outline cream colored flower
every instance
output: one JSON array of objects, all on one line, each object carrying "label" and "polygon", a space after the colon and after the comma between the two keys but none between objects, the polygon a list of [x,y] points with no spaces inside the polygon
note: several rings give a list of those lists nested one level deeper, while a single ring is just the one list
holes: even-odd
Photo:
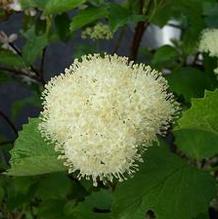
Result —
[{"label": "cream colored flower", "polygon": [[207,29],[203,31],[202,34],[200,42],[199,49],[202,52],[208,52],[210,56],[213,56],[218,57],[218,29]]},{"label": "cream colored flower", "polygon": [[111,31],[109,26],[105,24],[99,23],[97,24],[96,25],[92,27],[87,27],[83,32],[82,30],[81,37],[84,39],[91,38],[89,39],[96,40],[106,39],[107,40],[112,39],[113,35]]},{"label": "cream colored flower", "polygon": [[0,41],[1,47],[7,50],[10,50],[15,53],[17,52],[11,47],[10,43],[12,43],[17,40],[17,34],[14,33],[8,36],[7,35],[4,31],[0,31]]},{"label": "cream colored flower", "polygon": [[9,9],[11,10],[18,11],[22,11],[22,8],[19,0],[13,0],[8,6]]},{"label": "cream colored flower", "polygon": [[103,57],[98,54],[94,54],[82,57],[80,62],[77,58],[65,73],[55,77],[45,86],[45,90],[42,95],[44,102],[39,129],[44,137],[55,144],[55,150],[62,154],[58,157],[64,160],[64,164],[68,167],[70,173],[78,171],[78,178],[84,177],[88,179],[92,178],[94,185],[97,185],[97,180],[106,181],[116,178],[122,181],[128,175],[132,175],[138,168],[138,162],[142,162],[141,154],[157,139],[156,135],[165,132],[178,110],[178,104],[175,102],[171,93],[167,93],[168,86],[166,81],[160,73],[143,64],[137,64],[129,63],[127,58],[114,55],[104,55]]}]

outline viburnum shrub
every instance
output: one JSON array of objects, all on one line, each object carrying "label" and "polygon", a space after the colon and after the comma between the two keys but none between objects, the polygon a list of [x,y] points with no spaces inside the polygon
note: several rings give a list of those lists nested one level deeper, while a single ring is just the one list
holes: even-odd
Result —
[{"label": "viburnum shrub", "polygon": [[0,0],[0,170],[0,218],[10,219],[214,219],[218,217],[217,179],[218,167],[218,76],[218,3],[214,0],[131,0],[115,1],[93,0]]}]

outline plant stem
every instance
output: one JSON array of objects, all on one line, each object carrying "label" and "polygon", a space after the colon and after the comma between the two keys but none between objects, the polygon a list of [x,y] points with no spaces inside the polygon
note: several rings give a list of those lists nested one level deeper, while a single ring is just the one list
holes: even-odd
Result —
[{"label": "plant stem", "polygon": [[[137,59],[139,47],[145,30],[148,27],[149,23],[148,21],[139,21],[136,26],[135,31],[132,42],[131,47],[129,59],[131,60],[135,60]],[[145,2],[145,0],[140,0],[140,9],[139,14],[143,15],[143,10]],[[149,9],[152,3],[152,1],[149,1],[148,6],[148,8],[145,14],[149,12]]]},{"label": "plant stem", "polygon": [[45,84],[44,75],[44,65],[45,61],[46,47],[43,49],[42,56],[40,66],[40,79],[43,84]]},{"label": "plant stem", "polygon": [[32,76],[27,73],[20,70],[18,70],[6,67],[0,66],[0,70],[8,72],[12,74],[16,73],[14,74],[17,75],[15,76],[20,75],[26,76],[36,81],[41,83],[40,78],[36,75],[34,76],[33,74]]},{"label": "plant stem", "polygon": [[22,57],[21,51],[12,43],[9,42],[9,46],[20,56]]},{"label": "plant stem", "polygon": [[[9,43],[10,47],[13,49],[14,49],[15,52],[22,58],[23,58],[21,51],[12,43]],[[38,71],[31,65],[30,67],[33,72],[37,75],[39,76],[40,75]]]},{"label": "plant stem", "polygon": [[140,22],[139,21],[135,29],[135,33],[133,39],[131,47],[130,58],[130,60],[135,60],[137,59],[139,47],[145,30],[149,24],[150,23],[148,23],[144,21]]},{"label": "plant stem", "polygon": [[15,134],[17,138],[18,136],[18,132],[15,126],[12,121],[11,121],[7,115],[5,115],[0,109],[0,116],[6,121],[13,131]]}]

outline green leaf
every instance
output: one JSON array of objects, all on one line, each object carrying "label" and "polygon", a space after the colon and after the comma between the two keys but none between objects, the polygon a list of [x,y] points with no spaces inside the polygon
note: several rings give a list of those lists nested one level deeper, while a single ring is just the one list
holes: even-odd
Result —
[{"label": "green leaf", "polygon": [[0,64],[6,66],[16,68],[25,68],[25,64],[22,58],[16,54],[15,54],[12,52],[8,50],[0,50]]},{"label": "green leaf", "polygon": [[[68,216],[64,214],[64,208],[66,204],[66,200],[60,199],[55,199],[53,200],[46,200],[42,202],[41,203],[38,209],[37,216],[42,219],[74,219],[70,216]],[[60,184],[59,186],[61,186]]]},{"label": "green leaf", "polygon": [[203,14],[205,17],[205,21],[208,27],[215,28],[217,28],[218,26],[218,4],[215,2],[211,3],[213,2],[205,2],[203,5]]},{"label": "green leaf", "polygon": [[85,199],[85,202],[81,203],[90,209],[91,211],[95,206],[95,208],[100,209],[106,209],[110,210],[112,201],[112,193],[107,190],[105,190],[101,189],[100,191],[91,193],[92,194]]},{"label": "green leaf", "polygon": [[183,115],[178,122],[178,126],[174,130],[176,141],[176,145],[187,154],[192,157],[198,159],[207,158],[216,155],[218,152],[218,113],[217,109],[218,103],[218,90],[213,91],[205,91],[205,97],[200,99],[192,99],[192,107],[183,113]]},{"label": "green leaf", "polygon": [[50,0],[20,0],[20,2],[22,6],[23,9],[34,8],[44,9],[46,5],[49,1]]},{"label": "green leaf", "polygon": [[53,14],[60,13],[71,10],[72,9],[73,9],[86,2],[86,0],[49,0],[45,8],[45,13],[48,14]]},{"label": "green leaf", "polygon": [[[90,219],[109,219],[111,215],[110,213],[112,198],[112,193],[106,190],[99,190],[101,191],[91,193],[91,195],[86,197],[86,199],[82,202],[79,203],[76,207],[72,209],[72,215],[77,219],[85,219],[83,218]],[[108,213],[103,213],[106,212]]]},{"label": "green leaf", "polygon": [[167,45],[160,47],[155,53],[153,58],[152,63],[155,67],[165,67],[165,68],[173,65],[174,64],[175,66],[175,62],[178,57],[178,53],[176,49],[174,47]]},{"label": "green leaf", "polygon": [[61,15],[57,15],[55,18],[55,27],[59,36],[61,40],[65,41],[69,39],[70,34],[69,29],[71,20],[70,19],[67,13],[62,13]]},{"label": "green leaf", "polygon": [[156,219],[169,219],[173,218],[180,219],[192,219],[196,217],[201,213],[207,212],[209,203],[215,194],[215,180],[209,174],[191,167],[175,155],[171,153],[163,146],[153,147],[146,151],[144,157],[144,162],[140,168],[140,172],[135,175],[133,179],[129,179],[125,182],[118,185],[114,193],[114,200],[112,210],[115,219],[119,219],[123,218],[128,219],[144,219],[146,212],[153,211]]},{"label": "green leaf", "polygon": [[61,161],[57,159],[57,155],[54,150],[54,146],[46,143],[41,136],[38,130],[39,118],[34,118],[29,120],[29,123],[23,126],[23,130],[19,132],[19,136],[15,143],[14,147],[11,151],[11,158],[10,163],[11,167],[6,174],[16,176],[21,176],[36,175],[54,172],[64,171],[65,169]]},{"label": "green leaf", "polygon": [[80,28],[97,20],[101,18],[106,17],[108,16],[108,12],[106,8],[105,7],[102,7],[98,8],[89,8],[81,11],[80,13],[73,17],[73,19],[70,25],[70,30],[73,31],[74,31]]},{"label": "green leaf", "polygon": [[131,11],[124,7],[119,4],[110,4],[109,9],[109,19],[111,28],[114,33],[118,28],[119,28],[129,23],[135,23],[139,21],[143,21],[145,18],[145,17],[141,15],[134,14],[133,15]]},{"label": "green leaf", "polygon": [[64,199],[69,193],[71,189],[71,185],[73,184],[70,179],[66,174],[62,173],[55,173],[47,175],[41,177],[40,181],[37,187],[38,187],[37,191],[36,192],[36,197],[37,197],[42,200],[57,199]]},{"label": "green leaf", "polygon": [[33,197],[33,191],[35,186],[36,180],[36,178],[32,177],[12,177],[4,176],[4,180],[5,180],[2,186],[5,190],[5,192],[7,195],[6,204],[8,209],[13,210],[17,208],[22,207],[23,204],[26,203],[30,202]]},{"label": "green leaf", "polygon": [[166,76],[167,79],[169,83],[169,85],[172,91],[176,93],[178,96],[182,95],[188,103],[189,101],[190,103],[191,98],[196,97],[203,97],[205,88],[206,89],[210,89],[211,87],[211,80],[214,80],[214,78],[211,78],[210,75],[197,69],[189,67],[185,67],[175,70],[170,74]]},{"label": "green leaf", "polygon": [[37,36],[35,33],[35,29],[34,27],[28,30],[28,31],[24,33],[25,38],[26,36],[27,41],[24,47],[23,48],[23,56],[27,64],[31,65],[42,53],[43,49],[45,48],[48,43],[48,38],[45,34]]}]

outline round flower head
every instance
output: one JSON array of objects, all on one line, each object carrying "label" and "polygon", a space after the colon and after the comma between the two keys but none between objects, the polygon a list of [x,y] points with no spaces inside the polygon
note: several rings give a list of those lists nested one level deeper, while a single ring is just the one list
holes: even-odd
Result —
[{"label": "round flower head", "polygon": [[207,52],[212,56],[218,57],[218,29],[207,29],[203,31],[202,34],[200,42],[199,49],[202,52]]},{"label": "round flower head", "polygon": [[46,139],[55,143],[55,148],[60,154],[60,158],[64,160],[64,164],[68,167],[69,172],[79,172],[78,177],[92,178],[94,185],[97,185],[97,180],[106,181],[115,178],[121,180],[126,179],[126,175],[132,175],[138,168],[138,162],[142,161],[141,155],[151,144],[156,139],[156,135],[164,132],[168,127],[169,122],[172,120],[178,110],[178,105],[173,99],[172,94],[167,93],[168,86],[166,81],[157,71],[153,70],[148,66],[129,63],[127,58],[114,55],[104,55],[94,54],[81,57],[81,60],[76,59],[65,73],[55,77],[47,84],[43,93],[44,107],[41,117],[41,122],[39,128],[42,134]]}]

